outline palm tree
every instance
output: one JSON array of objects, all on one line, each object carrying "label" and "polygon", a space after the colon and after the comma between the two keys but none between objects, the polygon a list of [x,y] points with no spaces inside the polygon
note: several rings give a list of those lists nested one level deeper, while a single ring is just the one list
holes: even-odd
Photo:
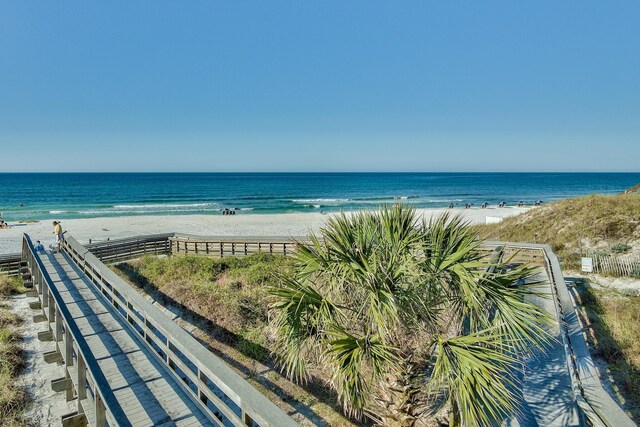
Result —
[{"label": "palm tree", "polygon": [[313,372],[330,379],[347,414],[356,416],[367,415],[381,425],[414,426],[419,419],[434,417],[437,411],[449,410],[449,425],[487,425],[512,413],[516,407],[517,374],[523,357],[530,355],[533,349],[543,347],[549,338],[545,331],[546,314],[536,306],[525,302],[524,297],[535,293],[532,268],[525,266],[510,268],[499,260],[487,261],[476,234],[461,218],[444,215],[429,222],[420,221],[415,209],[402,205],[395,205],[376,212],[364,212],[347,215],[343,213],[330,218],[321,230],[321,238],[312,234],[309,242],[298,242],[294,277],[282,277],[279,285],[270,289],[273,300],[270,311],[281,349],[280,357],[283,369],[290,378],[303,382]]}]

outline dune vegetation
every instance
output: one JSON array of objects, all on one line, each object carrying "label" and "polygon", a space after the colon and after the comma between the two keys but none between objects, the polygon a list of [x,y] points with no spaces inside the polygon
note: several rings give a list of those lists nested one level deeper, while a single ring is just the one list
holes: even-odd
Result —
[{"label": "dune vegetation", "polygon": [[544,205],[517,216],[508,218],[497,224],[476,226],[482,238],[493,240],[542,243],[549,244],[560,259],[563,267],[576,269],[580,267],[580,257],[590,251],[597,250],[608,253],[615,253],[616,246],[629,245],[631,250],[640,250],[640,195],[631,194],[627,195],[593,195],[585,197],[566,199]]},{"label": "dune vegetation", "polygon": [[266,342],[266,335],[262,333],[268,322],[268,286],[274,285],[278,274],[285,274],[294,266],[291,258],[279,255],[256,254],[243,258],[229,257],[218,259],[191,256],[160,258],[150,256],[117,265],[117,271],[126,278],[144,289],[147,293],[160,292],[169,299],[183,305],[187,305],[190,310],[204,317],[211,319],[229,333],[221,338],[239,348],[242,353],[259,360],[264,359],[268,353],[263,346]]},{"label": "dune vegetation", "polygon": [[0,405],[0,425],[7,426],[22,426],[26,424],[23,415],[29,401],[27,392],[16,385],[16,378],[23,366],[24,361],[20,344],[20,336],[16,330],[21,321],[7,306],[5,300],[7,296],[25,291],[19,278],[0,275]]}]

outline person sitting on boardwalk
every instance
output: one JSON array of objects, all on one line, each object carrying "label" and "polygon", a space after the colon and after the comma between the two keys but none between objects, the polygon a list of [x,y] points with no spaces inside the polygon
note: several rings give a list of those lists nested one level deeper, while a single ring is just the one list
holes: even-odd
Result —
[{"label": "person sitting on boardwalk", "polygon": [[45,251],[44,245],[38,240],[34,246],[34,248],[35,252],[42,253]]},{"label": "person sitting on boardwalk", "polygon": [[53,233],[56,237],[56,243],[58,252],[60,252],[62,237],[62,228],[59,221],[53,221],[54,231]]}]

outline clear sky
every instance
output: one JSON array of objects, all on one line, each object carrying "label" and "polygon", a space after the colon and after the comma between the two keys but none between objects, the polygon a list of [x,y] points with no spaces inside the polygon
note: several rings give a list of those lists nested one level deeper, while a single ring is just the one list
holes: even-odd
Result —
[{"label": "clear sky", "polygon": [[257,1],[34,1],[25,0],[0,2],[0,171],[577,171],[640,171],[640,1],[630,1],[329,1],[325,0]]}]

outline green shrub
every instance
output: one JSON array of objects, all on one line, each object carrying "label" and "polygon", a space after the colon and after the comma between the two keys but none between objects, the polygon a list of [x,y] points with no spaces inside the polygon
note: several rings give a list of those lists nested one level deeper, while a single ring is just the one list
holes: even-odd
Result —
[{"label": "green shrub", "polygon": [[640,278],[640,267],[633,269],[630,274],[630,276],[636,278]]},{"label": "green shrub", "polygon": [[5,296],[18,293],[22,293],[26,291],[23,284],[21,279],[16,276],[12,276],[0,275],[0,295]]},{"label": "green shrub", "polygon": [[611,250],[612,252],[617,254],[624,253],[632,249],[633,248],[629,245],[625,243],[620,242],[615,244],[611,246]]}]

